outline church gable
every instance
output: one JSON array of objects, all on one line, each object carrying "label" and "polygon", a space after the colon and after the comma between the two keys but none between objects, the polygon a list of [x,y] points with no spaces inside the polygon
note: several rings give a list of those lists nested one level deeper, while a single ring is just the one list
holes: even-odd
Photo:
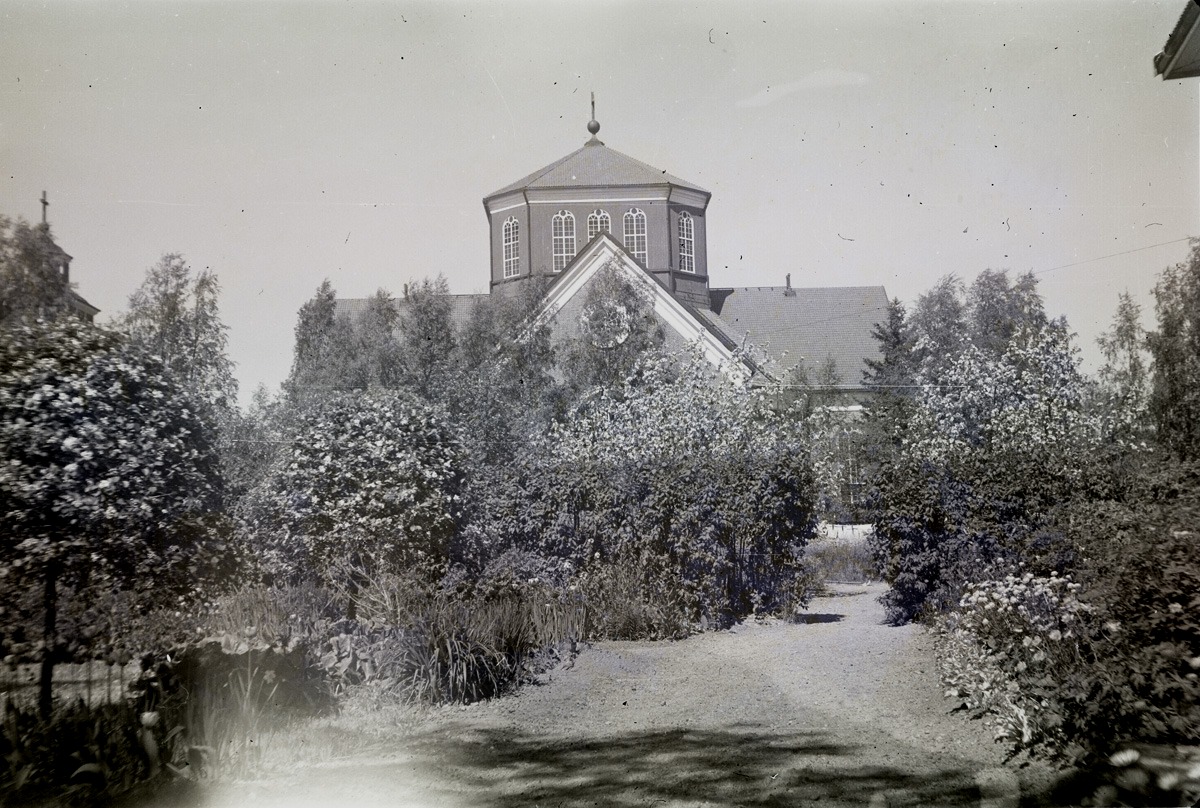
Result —
[{"label": "church gable", "polygon": [[651,309],[662,328],[667,351],[681,350],[697,344],[705,358],[716,367],[721,367],[743,380],[749,376],[750,369],[734,352],[732,343],[723,335],[708,326],[694,311],[674,297],[623,248],[609,234],[601,234],[588,245],[553,283],[533,321],[534,326],[548,325],[557,344],[580,339],[621,340],[620,313],[616,314],[617,324],[607,323],[598,330],[590,326],[599,314],[589,310],[588,291],[603,272],[614,272],[633,287]]}]

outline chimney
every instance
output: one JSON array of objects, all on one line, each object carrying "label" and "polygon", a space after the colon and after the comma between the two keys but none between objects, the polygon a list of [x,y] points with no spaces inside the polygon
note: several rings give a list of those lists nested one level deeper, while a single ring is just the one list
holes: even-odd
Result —
[{"label": "chimney", "polygon": [[791,285],[791,277],[789,272],[786,276],[786,285],[784,293],[784,297],[795,297],[796,294]]}]

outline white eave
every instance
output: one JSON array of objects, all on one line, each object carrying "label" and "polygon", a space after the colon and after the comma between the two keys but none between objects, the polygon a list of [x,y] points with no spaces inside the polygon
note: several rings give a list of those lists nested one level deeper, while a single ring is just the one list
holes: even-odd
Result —
[{"label": "white eave", "polygon": [[705,359],[735,381],[743,383],[749,380],[753,370],[684,306],[640,267],[634,258],[607,233],[601,233],[578,254],[552,285],[532,322],[532,327],[537,327],[556,315],[575,295],[579,294],[602,268],[611,264],[626,275],[638,287],[647,289],[652,301],[655,314],[681,337],[685,343],[698,345]]},{"label": "white eave", "polygon": [[1190,78],[1200,76],[1200,33],[1196,32],[1200,25],[1200,5],[1194,0],[1187,0],[1183,13],[1169,37],[1162,51],[1154,57],[1155,72],[1165,80]]}]

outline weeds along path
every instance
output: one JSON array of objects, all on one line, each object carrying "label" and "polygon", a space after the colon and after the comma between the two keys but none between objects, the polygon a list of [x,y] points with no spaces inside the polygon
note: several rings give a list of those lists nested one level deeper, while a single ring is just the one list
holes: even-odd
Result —
[{"label": "weeds along path", "polygon": [[814,602],[803,625],[768,620],[670,643],[605,643],[585,650],[571,667],[552,671],[542,683],[490,703],[438,711],[404,746],[396,759],[354,762],[297,773],[286,782],[247,785],[210,794],[206,805],[622,806],[831,805],[1017,805],[1018,792],[1030,793],[1047,775],[1000,767],[1004,753],[981,724],[950,713],[937,683],[930,641],[918,628],[882,626],[881,585],[835,586],[835,592]]}]

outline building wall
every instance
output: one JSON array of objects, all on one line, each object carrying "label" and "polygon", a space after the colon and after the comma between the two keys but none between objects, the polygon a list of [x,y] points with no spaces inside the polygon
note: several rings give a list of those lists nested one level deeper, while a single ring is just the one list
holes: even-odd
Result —
[{"label": "building wall", "polygon": [[[675,289],[681,298],[694,305],[707,305],[708,282],[705,213],[704,208],[667,201],[666,195],[655,190],[620,189],[627,192],[618,196],[611,192],[563,189],[553,195],[541,194],[528,198],[520,191],[490,201],[491,287],[507,286],[533,275],[554,276],[552,219],[561,210],[571,211],[575,219],[576,253],[587,245],[587,218],[596,209],[609,213],[612,235],[618,243],[624,244],[623,217],[628,210],[638,208],[645,212],[647,220],[647,268],[657,275],[667,288]],[[520,277],[506,280],[503,276],[503,225],[512,216],[520,224]],[[693,217],[696,273],[679,272],[679,214],[686,210]]]}]

